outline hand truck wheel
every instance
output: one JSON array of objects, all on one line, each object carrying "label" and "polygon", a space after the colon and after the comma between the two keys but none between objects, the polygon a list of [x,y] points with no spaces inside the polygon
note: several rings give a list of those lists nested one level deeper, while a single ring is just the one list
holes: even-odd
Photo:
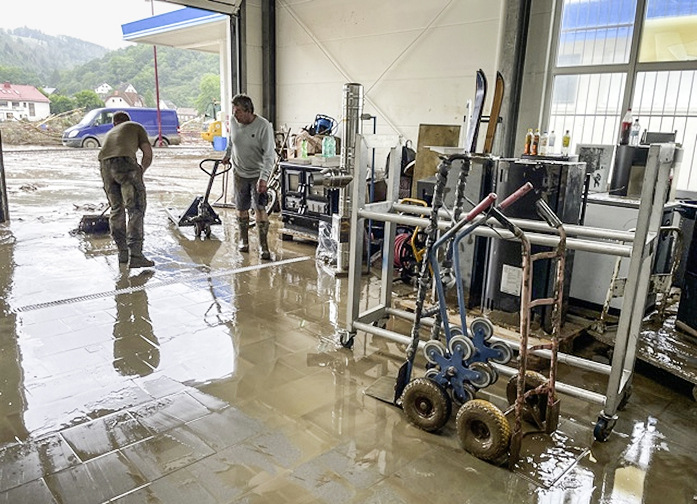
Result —
[{"label": "hand truck wheel", "polygon": [[429,378],[416,378],[406,385],[402,397],[402,408],[408,420],[416,426],[428,432],[432,432],[440,429],[448,422],[452,411],[452,403],[445,389]]},{"label": "hand truck wheel", "polygon": [[503,412],[492,403],[482,399],[475,399],[464,404],[460,409],[456,418],[456,425],[458,437],[463,448],[474,456],[483,460],[491,461],[499,459],[506,454],[510,443],[511,435],[510,425]]}]

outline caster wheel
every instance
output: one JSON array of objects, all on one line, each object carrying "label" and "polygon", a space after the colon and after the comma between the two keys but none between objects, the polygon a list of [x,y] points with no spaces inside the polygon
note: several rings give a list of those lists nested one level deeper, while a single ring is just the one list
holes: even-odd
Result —
[{"label": "caster wheel", "polygon": [[432,364],[437,364],[436,356],[444,357],[445,353],[445,347],[440,341],[436,340],[430,340],[424,344],[424,354],[428,362]]},{"label": "caster wheel", "polygon": [[594,431],[594,437],[597,441],[604,442],[608,439],[615,425],[616,419],[600,416],[595,426]]},{"label": "caster wheel", "polygon": [[480,333],[482,334],[484,341],[488,341],[494,333],[494,328],[492,324],[489,319],[482,317],[478,317],[471,322],[470,329],[473,337],[474,336]]},{"label": "caster wheel", "polygon": [[469,369],[478,373],[479,377],[469,381],[471,384],[480,389],[484,388],[490,385],[494,380],[493,370],[488,364],[480,362],[473,362],[469,367]]},{"label": "caster wheel", "polygon": [[448,422],[452,409],[452,402],[444,389],[433,381],[427,378],[417,378],[409,383],[405,388],[402,397],[402,408],[408,420],[416,426],[428,432],[432,432],[440,429]]},{"label": "caster wheel", "polygon": [[347,332],[341,332],[340,337],[340,343],[343,347],[348,349],[352,349],[354,342],[354,337],[356,336]]},{"label": "caster wheel", "polygon": [[464,404],[460,409],[456,418],[456,425],[458,437],[463,448],[476,457],[488,461],[497,460],[506,454],[510,443],[511,433],[510,426],[503,412],[490,402],[482,399],[475,399]]},{"label": "caster wheel", "polygon": [[509,345],[501,341],[497,341],[490,345],[491,349],[496,350],[499,356],[491,359],[492,362],[499,364],[506,364],[512,359],[513,353]]},{"label": "caster wheel", "polygon": [[[542,421],[546,418],[547,402],[547,394],[529,396],[525,402],[523,418],[534,423]],[[547,382],[547,378],[543,375],[534,371],[526,371],[524,392],[532,390]],[[517,383],[518,375],[516,374],[510,378],[506,388],[507,399],[510,406],[515,403],[517,396]]]},{"label": "caster wheel", "polygon": [[475,351],[474,345],[470,339],[463,336],[456,336],[452,337],[448,343],[448,349],[451,355],[462,354],[462,360],[465,361],[469,359],[473,355]]}]

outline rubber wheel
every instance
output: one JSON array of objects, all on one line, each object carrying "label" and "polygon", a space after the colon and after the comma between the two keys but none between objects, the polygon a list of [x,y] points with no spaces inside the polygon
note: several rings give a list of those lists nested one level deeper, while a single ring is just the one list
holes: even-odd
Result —
[{"label": "rubber wheel", "polygon": [[488,341],[494,333],[494,327],[490,320],[483,317],[479,317],[474,319],[470,325],[470,330],[473,337],[479,332],[481,332],[483,336],[484,341]]},{"label": "rubber wheel", "polygon": [[460,336],[464,336],[464,333],[461,327],[459,326],[454,326],[450,328],[451,336],[451,337]]},{"label": "rubber wheel", "polygon": [[464,404],[460,409],[456,418],[456,425],[458,437],[463,448],[471,454],[480,459],[490,461],[499,459],[506,454],[510,443],[511,433],[510,426],[503,412],[490,402],[482,399],[475,399]]},{"label": "rubber wheel", "polygon": [[479,378],[470,381],[474,386],[481,389],[486,387],[490,385],[493,381],[494,376],[491,370],[490,366],[485,363],[481,362],[473,362],[469,367],[470,370],[475,371],[479,373]]},{"label": "rubber wheel", "polygon": [[455,403],[459,406],[465,403],[474,399],[476,395],[476,389],[472,385],[466,382],[462,384],[464,395],[465,396],[461,396],[459,392],[455,388],[451,388],[452,398]]},{"label": "rubber wheel", "polygon": [[495,363],[500,364],[506,364],[512,359],[513,353],[509,345],[500,341],[496,341],[498,342],[493,342],[490,346],[490,348],[497,351],[500,355],[500,357],[492,358],[490,360]]},{"label": "rubber wheel", "polygon": [[449,420],[452,410],[452,402],[444,389],[433,381],[427,378],[417,378],[409,383],[404,390],[402,398],[402,408],[407,418],[411,423],[425,431],[432,432],[442,428]]},{"label": "rubber wheel", "polygon": [[[534,416],[543,422],[546,418],[547,400],[547,394],[530,396],[525,403],[525,410],[523,416],[526,420],[534,422]],[[525,388],[525,392],[534,389],[547,382],[547,378],[540,373],[528,370],[526,371]],[[510,405],[515,403],[517,395],[517,373],[509,379],[506,389],[507,398]],[[534,414],[533,418],[530,413]]]},{"label": "rubber wheel", "polygon": [[98,140],[97,140],[93,138],[89,138],[85,140],[84,139],[83,144],[82,143],[83,148],[97,148],[100,146]]},{"label": "rubber wheel", "polygon": [[475,349],[474,345],[470,339],[463,336],[453,336],[448,343],[448,349],[451,355],[454,355],[459,352],[462,353],[462,360],[465,361],[469,359],[474,353]]},{"label": "rubber wheel", "polygon": [[163,137],[161,143],[158,138],[154,140],[153,145],[155,147],[162,147],[164,148],[169,147],[169,141],[165,138]]},{"label": "rubber wheel", "polygon": [[436,340],[428,340],[424,345],[423,351],[426,359],[429,363],[433,364],[437,364],[437,360],[435,359],[434,354],[440,355],[441,357],[445,355],[445,347],[440,341]]},{"label": "rubber wheel", "polygon": [[610,422],[605,418],[599,417],[594,429],[594,437],[597,441],[602,442],[606,442],[608,439],[614,427],[614,422]]}]

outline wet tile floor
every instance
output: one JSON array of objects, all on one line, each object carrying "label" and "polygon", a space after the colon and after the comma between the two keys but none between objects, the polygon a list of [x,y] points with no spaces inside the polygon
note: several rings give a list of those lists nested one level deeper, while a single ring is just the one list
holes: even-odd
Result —
[{"label": "wet tile floor", "polygon": [[[174,227],[161,211],[165,207],[185,208],[203,184],[188,167],[205,152],[172,149],[157,153],[149,184],[146,251],[157,263],[151,271],[119,269],[110,240],[71,233],[84,211],[81,203],[101,198],[89,151],[4,152],[11,218],[0,230],[0,503],[379,503],[458,502],[613,503],[697,503],[697,407],[684,384],[642,365],[634,381],[634,392],[607,443],[592,442],[592,430],[600,407],[562,396],[562,423],[554,436],[526,436],[521,459],[514,472],[476,459],[459,448],[453,420],[437,435],[415,429],[396,408],[364,393],[382,376],[395,377],[404,355],[404,346],[359,333],[352,351],[336,345],[336,330],[344,326],[347,284],[314,260],[314,244],[280,241],[278,218],[272,224],[274,262],[260,263],[255,252],[242,256],[235,251],[233,210],[219,209],[223,222],[210,241],[194,240],[190,229]],[[603,392],[603,379],[590,373],[562,368],[563,380]],[[376,302],[378,278],[365,276],[363,292],[367,304]],[[484,395],[493,399],[505,395],[499,382]]]}]

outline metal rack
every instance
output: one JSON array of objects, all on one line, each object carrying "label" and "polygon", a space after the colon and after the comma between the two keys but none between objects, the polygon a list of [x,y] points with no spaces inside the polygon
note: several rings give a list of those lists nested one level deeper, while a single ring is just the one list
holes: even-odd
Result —
[{"label": "metal rack", "polygon": [[[556,384],[557,391],[602,406],[594,432],[595,439],[602,441],[607,439],[617,420],[617,411],[630,396],[638,338],[644,314],[644,304],[649,286],[650,272],[660,228],[662,211],[669,189],[670,172],[680,151],[674,144],[653,144],[650,149],[646,166],[637,225],[634,232],[619,231],[570,225],[565,226],[568,249],[630,258],[629,272],[618,327],[612,363],[607,365],[559,352],[557,362],[609,376],[605,395],[560,382]],[[392,307],[393,259],[396,224],[425,227],[429,220],[418,216],[430,213],[431,208],[399,204],[396,200],[399,187],[399,177],[388,180],[386,202],[365,204],[366,177],[362,146],[372,144],[374,135],[356,135],[356,170],[352,184],[352,208],[350,222],[347,327],[339,333],[341,344],[350,349],[358,330],[407,345],[412,341],[408,335],[382,328],[380,322],[391,317],[413,320],[413,313]],[[377,306],[360,312],[363,247],[363,231],[366,219],[385,223],[379,302]],[[556,248],[560,236],[549,234],[547,223],[521,219],[510,220],[525,231],[531,243]],[[492,221],[489,227],[481,226],[473,234],[499,239],[514,240],[513,234],[504,229],[492,229],[496,224]],[[402,145],[396,141],[391,148],[390,173],[398,173]],[[442,231],[449,229],[452,221],[444,211],[437,227]],[[472,162],[498,163],[498,157],[473,155]],[[496,364],[497,371],[507,376],[517,374],[516,369]],[[549,350],[534,350],[531,354],[550,359]],[[424,325],[433,324],[433,319],[426,318],[421,321]],[[502,340],[494,336],[491,341]],[[423,340],[418,347],[423,348]]]}]

